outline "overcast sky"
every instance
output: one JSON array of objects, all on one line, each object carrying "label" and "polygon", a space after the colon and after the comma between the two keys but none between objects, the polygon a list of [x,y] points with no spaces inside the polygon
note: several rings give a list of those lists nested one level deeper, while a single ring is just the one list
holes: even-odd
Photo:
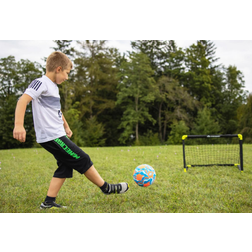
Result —
[{"label": "overcast sky", "polygon": [[[220,58],[217,63],[222,64],[226,67],[230,65],[234,65],[243,73],[245,82],[245,89],[252,93],[252,40],[210,40],[213,41],[216,47],[216,57]],[[13,55],[17,61],[21,59],[28,59],[31,61],[36,61],[43,64],[42,58],[46,57],[54,50],[51,48],[57,45],[51,40],[0,40],[0,58],[6,57],[10,55]],[[107,45],[115,47],[119,49],[121,53],[131,50],[130,40],[109,40]],[[178,46],[184,48],[189,46],[196,42],[196,40],[175,40]]]}]

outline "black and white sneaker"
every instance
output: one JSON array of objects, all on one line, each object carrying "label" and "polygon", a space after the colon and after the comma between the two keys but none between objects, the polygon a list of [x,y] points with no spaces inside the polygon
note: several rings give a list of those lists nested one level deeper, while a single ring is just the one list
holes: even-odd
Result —
[{"label": "black and white sneaker", "polygon": [[43,202],[42,204],[41,202],[40,209],[56,209],[63,208],[67,208],[66,206],[62,206],[58,204],[57,204],[54,202]]},{"label": "black and white sneaker", "polygon": [[126,192],[129,188],[128,184],[126,182],[122,182],[118,184],[108,184],[107,190],[105,193],[103,190],[103,193],[107,195],[112,194],[121,194]]}]

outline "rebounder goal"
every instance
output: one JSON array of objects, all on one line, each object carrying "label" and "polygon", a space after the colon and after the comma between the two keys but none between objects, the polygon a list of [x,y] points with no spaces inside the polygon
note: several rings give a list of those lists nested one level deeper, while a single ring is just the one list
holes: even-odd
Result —
[{"label": "rebounder goal", "polygon": [[190,167],[203,166],[201,167],[214,166],[236,166],[243,173],[243,157],[242,138],[242,134],[226,134],[224,135],[185,135],[182,137],[183,151],[183,155],[184,169],[185,173]]}]

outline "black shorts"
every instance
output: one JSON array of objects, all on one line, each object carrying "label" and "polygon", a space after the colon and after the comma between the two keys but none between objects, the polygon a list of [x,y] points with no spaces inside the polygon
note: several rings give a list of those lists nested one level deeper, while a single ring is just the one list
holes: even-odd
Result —
[{"label": "black shorts", "polygon": [[84,174],[93,164],[88,155],[69,139],[65,136],[62,137],[58,138],[57,138],[51,141],[43,143],[40,143],[41,146],[52,154],[53,154],[57,162],[58,167],[53,176],[53,177],[60,178],[72,178],[73,176],[73,168],[81,174]]}]

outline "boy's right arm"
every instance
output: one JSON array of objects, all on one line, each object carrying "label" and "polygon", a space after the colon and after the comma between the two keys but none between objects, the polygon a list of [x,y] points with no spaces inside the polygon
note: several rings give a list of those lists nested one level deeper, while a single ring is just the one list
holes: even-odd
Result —
[{"label": "boy's right arm", "polygon": [[13,138],[14,138],[21,142],[25,142],[26,138],[26,131],[24,127],[24,119],[26,108],[28,104],[28,103],[32,101],[32,97],[26,94],[23,94],[18,101],[17,104],[15,112],[15,123],[13,133]]}]

